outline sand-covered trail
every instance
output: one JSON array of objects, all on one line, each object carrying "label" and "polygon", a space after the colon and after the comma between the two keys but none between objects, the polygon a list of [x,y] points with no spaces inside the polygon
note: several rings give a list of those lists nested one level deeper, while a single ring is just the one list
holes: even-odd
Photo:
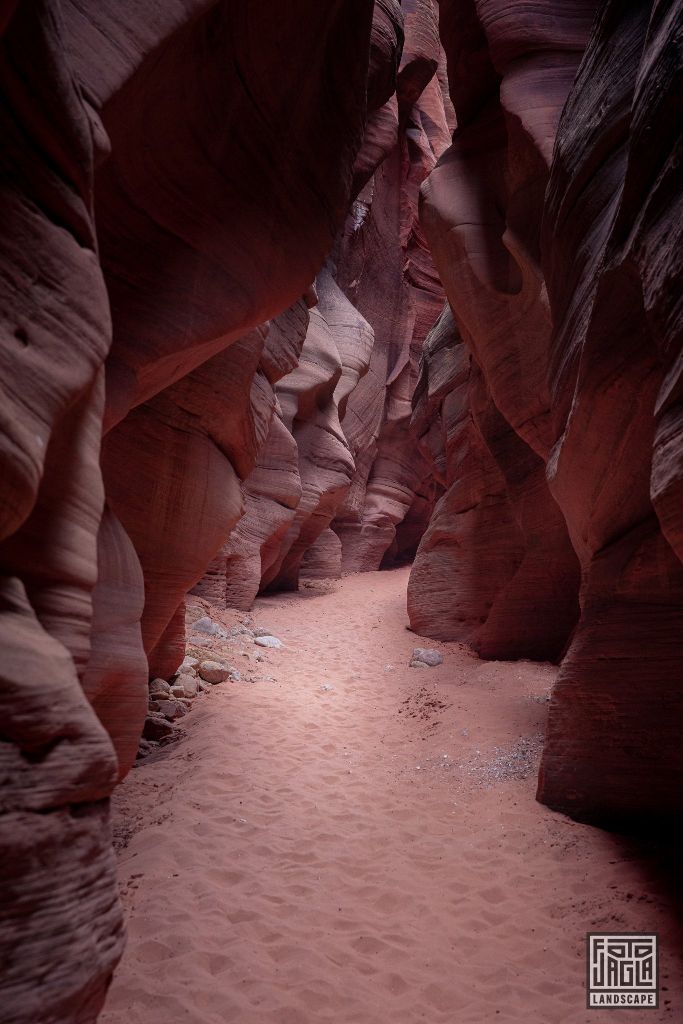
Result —
[{"label": "sand-covered trail", "polygon": [[[130,937],[102,1018],[103,1024],[319,1024],[493,1024],[518,1021],[527,1024],[646,1024],[683,1019],[680,944],[664,887],[653,880],[661,855],[552,813],[534,801],[535,773],[553,669],[549,666],[480,662],[458,646],[424,642],[406,629],[405,598],[407,570],[353,576],[340,582],[258,600],[253,618],[283,639],[285,650],[264,651],[250,644],[217,644],[243,672],[244,682],[217,685],[183,721],[186,737],[135,768],[116,796],[116,830],[128,840],[120,855],[120,875]],[[652,1011],[585,1010],[585,932],[659,930],[663,949],[661,1009]],[[408,669],[411,650],[418,645],[441,649],[445,663],[436,669]]]}]

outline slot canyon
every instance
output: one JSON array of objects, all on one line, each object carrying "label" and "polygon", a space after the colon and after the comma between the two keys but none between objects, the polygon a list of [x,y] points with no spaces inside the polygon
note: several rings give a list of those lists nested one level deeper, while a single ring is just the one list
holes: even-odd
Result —
[{"label": "slot canyon", "polygon": [[[683,0],[0,0],[0,679],[0,1024],[608,1024],[683,1021],[683,937],[680,824],[683,808]],[[656,941],[623,985],[599,983],[590,934]]]}]

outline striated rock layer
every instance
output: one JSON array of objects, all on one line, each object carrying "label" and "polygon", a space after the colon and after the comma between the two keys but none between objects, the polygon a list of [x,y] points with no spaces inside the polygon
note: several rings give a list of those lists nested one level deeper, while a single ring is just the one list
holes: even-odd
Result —
[{"label": "striated rock layer", "polygon": [[551,491],[562,509],[582,567],[581,618],[554,689],[539,785],[539,798],[557,809],[596,820],[672,815],[683,807],[681,644],[683,629],[682,415],[683,311],[681,304],[682,233],[680,92],[682,75],[683,3],[626,5],[610,1],[602,9],[560,124],[546,204],[543,238],[544,264],[555,328],[550,349],[550,379],[555,442],[547,467]]},{"label": "striated rock layer", "polygon": [[[8,1024],[93,1020],[102,1004],[109,978],[123,948],[122,920],[110,837],[107,799],[118,775],[113,743],[88,701],[81,682],[89,660],[93,622],[92,593],[97,579],[98,529],[105,499],[98,459],[104,398],[103,363],[112,337],[107,296],[97,256],[92,216],[92,173],[96,154],[88,114],[66,65],[64,30],[46,2],[0,6],[0,129],[3,141],[0,157],[0,267],[0,648],[2,652],[0,695],[0,904],[2,908],[0,1006]],[[133,598],[127,610],[133,620],[138,611]]]},{"label": "striated rock layer", "polygon": [[[347,571],[373,570],[401,554],[412,554],[427,521],[435,497],[427,465],[418,452],[410,426],[412,394],[417,380],[417,367],[423,341],[438,316],[443,300],[443,291],[418,218],[419,187],[450,141],[452,109],[445,90],[443,55],[438,40],[437,6],[430,1],[404,4],[406,38],[395,95],[384,120],[394,125],[382,138],[385,154],[358,196],[335,250],[338,280],[343,290],[373,328],[375,339],[368,372],[351,395],[342,424],[356,462],[350,489],[331,527],[341,540],[342,566]],[[402,539],[396,530],[411,511],[411,515]]]},{"label": "striated rock layer", "polygon": [[295,0],[277,7],[262,0],[36,0],[0,3],[0,203],[0,556],[2,905],[0,1005],[9,1024],[87,1024],[95,1019],[123,942],[109,833],[107,797],[134,760],[146,707],[148,671],[169,677],[184,651],[184,597],[189,589],[246,608],[262,588],[293,588],[301,578],[378,567],[418,551],[408,596],[412,625],[425,635],[469,641],[483,656],[559,658],[569,642],[552,702],[538,795],[553,807],[600,822],[669,814],[681,807],[680,641],[683,612],[683,421],[681,367],[680,111],[682,3],[542,0],[526,6],[495,0]]},{"label": "striated rock layer", "polygon": [[419,548],[408,590],[412,626],[425,635],[468,641],[487,657],[558,657],[569,642],[552,700],[538,798],[577,817],[604,822],[664,816],[680,810],[681,754],[680,638],[683,603],[681,552],[681,363],[680,126],[675,99],[680,82],[682,4],[542,3],[520,9],[494,0],[441,0],[440,26],[458,124],[452,143],[423,187],[421,218],[451,305],[426,343],[412,421],[442,494]]},{"label": "striated rock layer", "polygon": [[445,93],[445,63],[439,46],[435,6],[429,1],[402,6],[388,2],[375,6],[368,80],[369,109],[362,144],[354,165],[352,190],[357,196],[325,270],[317,277],[311,311],[303,321],[290,312],[277,328],[299,360],[272,379],[279,400],[268,441],[242,488],[246,511],[194,592],[247,609],[259,590],[296,589],[301,574],[320,578],[340,576],[342,569],[373,569],[414,553],[433,506],[434,487],[411,430],[411,403],[421,345],[442,304],[443,292],[418,221],[418,188],[449,141],[450,104]]},{"label": "striated rock layer", "polygon": [[[265,324],[307,293],[346,215],[365,120],[368,65],[397,62],[397,32],[371,53],[372,0],[294,1],[277,10],[261,0],[148,4],[130,0],[40,0],[0,4],[2,106],[0,281],[0,477],[0,640],[3,649],[1,721],[4,782],[2,800],[2,1016],[12,1024],[94,1021],[123,941],[109,832],[107,797],[134,759],[146,706],[148,669],[169,674],[181,660],[183,597],[225,542],[243,510],[242,482],[277,443],[275,382],[297,363],[284,336],[271,350]],[[377,86],[377,105],[386,102],[394,86]]]},{"label": "striated rock layer", "polygon": [[[409,613],[414,627],[427,636],[468,641],[486,657],[558,658],[578,616],[579,568],[563,518],[546,485],[544,464],[552,443],[547,372],[552,323],[539,258],[543,192],[548,178],[555,128],[590,26],[591,4],[565,6],[546,2],[519,10],[502,3],[444,2],[440,3],[442,41],[447,55],[450,90],[459,123],[452,144],[422,187],[421,218],[450,303],[458,334],[471,356],[468,378],[456,383],[465,416],[472,420],[450,446],[448,490],[418,552],[409,593]],[[440,554],[457,563],[457,571],[446,575]],[[431,356],[428,345],[422,371],[429,377]],[[463,544],[462,528],[478,537]]]}]

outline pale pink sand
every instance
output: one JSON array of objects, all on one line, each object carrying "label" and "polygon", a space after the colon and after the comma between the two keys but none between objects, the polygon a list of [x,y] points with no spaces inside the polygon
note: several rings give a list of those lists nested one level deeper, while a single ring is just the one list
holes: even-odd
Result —
[{"label": "pale pink sand", "polygon": [[[635,1024],[683,1020],[680,942],[665,888],[652,879],[660,867],[655,854],[644,858],[635,846],[551,812],[534,801],[536,763],[553,667],[522,663],[482,663],[458,646],[423,641],[406,629],[405,597],[408,569],[349,577],[337,585],[316,584],[298,594],[261,598],[253,616],[285,641],[281,652],[218,642],[243,672],[276,679],[218,685],[184,721],[187,738],[134,770],[116,796],[116,831],[130,839],[120,856],[120,875],[130,937],[102,1018],[103,1024],[251,1024],[256,1022],[362,1024],[486,1024],[490,1022]],[[658,1011],[586,1011],[584,939],[588,930],[659,931],[663,947],[662,1008]],[[437,669],[408,669],[413,646],[438,647],[446,661]],[[237,613],[223,613],[223,622],[235,623]]]}]

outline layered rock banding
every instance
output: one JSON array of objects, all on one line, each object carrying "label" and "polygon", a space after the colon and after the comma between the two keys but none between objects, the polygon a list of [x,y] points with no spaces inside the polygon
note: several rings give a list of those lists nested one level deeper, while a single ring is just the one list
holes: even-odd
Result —
[{"label": "layered rock banding", "polygon": [[[110,839],[107,797],[133,762],[149,706],[148,675],[170,678],[184,657],[184,596],[194,585],[208,598],[247,609],[259,590],[392,562],[419,547],[408,593],[412,625],[422,635],[467,641],[486,657],[561,658],[568,643],[552,702],[538,795],[551,806],[597,822],[664,816],[681,809],[680,667],[683,585],[679,122],[681,4],[542,0],[522,7],[497,0],[334,0],[330,3],[197,0],[154,5],[126,0],[12,0],[0,4],[2,119],[0,267],[0,588],[3,907],[1,1006],[10,1024],[94,1021],[123,943]],[[192,701],[181,684],[166,703]]]},{"label": "layered rock banding", "polygon": [[555,687],[540,775],[539,797],[553,807],[596,820],[629,820],[636,816],[667,818],[682,809],[683,777],[681,658],[683,627],[683,566],[681,562],[681,362],[683,348],[681,294],[681,125],[675,112],[681,85],[683,4],[623,5],[610,1],[602,8],[560,124],[545,209],[543,256],[554,325],[551,347],[550,376],[555,442],[547,468],[552,493],[562,509],[582,567],[581,618]]},{"label": "layered rock banding", "polygon": [[[371,325],[376,335],[368,372],[351,395],[342,425],[357,463],[349,492],[331,527],[341,541],[343,568],[347,571],[377,570],[385,558],[413,552],[431,511],[434,494],[428,466],[418,453],[410,427],[412,398],[423,340],[439,314],[444,294],[418,218],[419,187],[449,142],[453,111],[445,89],[443,55],[438,40],[437,6],[426,2],[404,5],[406,38],[391,115],[395,120],[394,135],[385,134],[385,156],[363,187],[334,250],[339,282],[349,298]],[[396,529],[412,511],[413,523],[409,519],[402,543]]]},{"label": "layered rock banding", "polygon": [[[418,551],[409,589],[410,621],[424,635],[468,641],[487,657],[558,656],[570,641],[553,696],[539,786],[539,799],[576,816],[605,823],[666,815],[680,807],[681,752],[680,659],[681,614],[680,519],[672,496],[680,494],[680,287],[680,179],[675,185],[680,135],[673,110],[680,69],[681,4],[539,4],[522,12],[501,3],[441,1],[441,30],[458,124],[453,143],[423,187],[422,219],[452,310],[429,336],[415,402],[414,425],[443,493]],[[573,631],[580,568],[580,617]]]},{"label": "layered rock banding", "polygon": [[[579,570],[561,512],[547,490],[544,465],[552,443],[547,375],[551,322],[540,262],[540,232],[543,192],[548,178],[555,127],[590,26],[590,4],[578,5],[562,19],[551,3],[513,14],[504,4],[441,3],[441,33],[448,60],[448,78],[459,124],[451,146],[423,186],[421,217],[452,309],[457,329],[472,357],[468,384],[458,382],[473,421],[462,441],[476,453],[477,467],[466,463],[466,481],[458,470],[450,475],[457,493],[444,497],[419,550],[408,597],[411,620],[425,635],[469,641],[486,657],[559,657],[578,615]],[[434,545],[435,537],[440,552],[449,552],[458,567],[448,583]],[[467,512],[453,533],[439,519]],[[481,539],[462,545],[461,528]],[[430,347],[426,348],[424,373],[429,373]],[[442,614],[430,613],[436,595]],[[458,461],[462,456],[455,444],[451,456]],[[443,586],[451,593],[450,604],[443,596]]]},{"label": "layered rock banding", "polygon": [[353,191],[359,191],[326,269],[316,280],[316,301],[306,323],[290,314],[277,329],[288,335],[299,360],[276,384],[279,406],[260,460],[244,485],[245,513],[195,593],[247,609],[261,589],[296,589],[301,574],[321,578],[337,577],[343,569],[370,569],[414,551],[431,512],[435,488],[410,432],[411,400],[422,343],[439,310],[444,295],[418,221],[418,188],[449,141],[450,104],[445,91],[445,65],[438,39],[436,8],[430,1],[404,6],[405,42],[400,62],[396,59],[404,38],[400,8],[391,2],[376,5],[368,82],[369,112],[362,145],[354,166]]},{"label": "layered rock banding", "polygon": [[[276,406],[272,386],[259,366],[263,324],[307,292],[345,215],[363,129],[373,4],[368,0],[328,4],[297,2],[276,13],[264,3],[193,2],[163,5],[44,1],[2,5],[2,415],[2,544],[3,744],[3,902],[10,914],[2,935],[3,1013],[12,1024],[94,1020],[123,942],[108,824],[107,796],[135,755],[147,704],[147,655],[168,666],[181,646],[181,598],[202,574],[241,513],[240,478],[250,472]],[[231,387],[240,392],[239,424],[212,414]],[[244,424],[253,429],[255,444],[245,442]],[[247,362],[230,356],[237,344]]]}]

